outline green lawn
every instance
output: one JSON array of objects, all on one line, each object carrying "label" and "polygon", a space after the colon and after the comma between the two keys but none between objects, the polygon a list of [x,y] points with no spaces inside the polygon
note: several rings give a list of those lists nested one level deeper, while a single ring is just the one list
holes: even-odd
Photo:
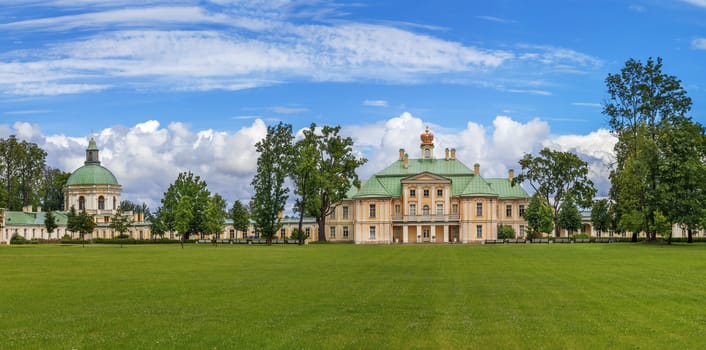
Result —
[{"label": "green lawn", "polygon": [[265,246],[213,246],[191,244],[182,249],[177,245],[144,245],[120,247],[113,245],[65,246],[0,246],[0,348],[82,349],[185,348],[227,349],[232,348],[357,348],[378,349],[384,348],[483,349],[511,348],[593,349],[616,348],[692,349],[706,347],[706,244],[659,246],[621,244],[466,246],[359,246],[351,245]]}]

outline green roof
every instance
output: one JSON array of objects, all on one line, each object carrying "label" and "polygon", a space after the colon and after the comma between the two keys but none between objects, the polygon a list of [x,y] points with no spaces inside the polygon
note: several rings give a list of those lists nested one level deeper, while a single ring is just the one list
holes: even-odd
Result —
[{"label": "green roof", "polygon": [[[5,211],[5,225],[44,225],[45,218],[46,216],[46,212],[39,212],[41,213],[32,212],[28,213],[20,211]],[[67,223],[67,218],[66,213],[56,211],[52,213],[54,214],[57,225],[61,225],[65,226]]]},{"label": "green roof", "polygon": [[66,186],[75,185],[119,185],[117,180],[110,170],[98,164],[87,164],[74,171],[67,181]]},{"label": "green roof", "polygon": [[473,171],[457,159],[409,159],[406,169],[402,160],[395,161],[390,166],[375,174],[368,180],[362,182],[361,190],[352,188],[347,194],[347,198],[397,197],[402,197],[402,185],[401,181],[405,178],[426,172],[444,177],[451,181],[451,196],[455,197],[462,196],[491,196],[503,199],[524,198],[529,198],[529,194],[519,185],[513,186],[508,178],[492,178],[486,179],[478,175],[474,175]]},{"label": "green roof", "polygon": [[89,144],[87,148],[87,151],[98,151],[98,148],[96,143],[93,137],[90,138]]}]

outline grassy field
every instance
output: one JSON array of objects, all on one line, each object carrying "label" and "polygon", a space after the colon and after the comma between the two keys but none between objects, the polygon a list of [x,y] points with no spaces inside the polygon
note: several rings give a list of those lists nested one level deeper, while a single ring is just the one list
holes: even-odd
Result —
[{"label": "grassy field", "polygon": [[68,246],[0,246],[0,348],[83,349],[110,348],[206,348],[210,349],[251,348],[313,349],[318,348],[423,348],[444,349],[470,348],[587,349],[618,348],[690,349],[706,347],[706,244],[653,246],[642,244],[508,245],[504,246],[365,246],[343,245],[275,246],[227,246],[189,245],[182,249],[177,245],[116,246],[112,245]]}]

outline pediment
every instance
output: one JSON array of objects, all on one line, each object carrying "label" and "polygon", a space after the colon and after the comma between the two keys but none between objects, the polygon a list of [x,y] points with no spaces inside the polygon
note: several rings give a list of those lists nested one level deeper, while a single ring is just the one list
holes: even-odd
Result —
[{"label": "pediment", "polygon": [[427,172],[421,172],[423,173],[416,174],[402,179],[401,181],[403,184],[416,183],[451,183],[451,180],[447,178],[433,173]]}]

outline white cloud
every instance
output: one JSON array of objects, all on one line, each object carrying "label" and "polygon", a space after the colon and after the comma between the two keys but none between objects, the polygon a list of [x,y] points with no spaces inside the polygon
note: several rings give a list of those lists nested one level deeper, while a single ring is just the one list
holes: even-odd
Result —
[{"label": "white cloud", "polygon": [[551,96],[552,94],[550,91],[533,89],[509,89],[506,91],[513,93],[518,93],[535,95],[546,96]]},{"label": "white cloud", "polygon": [[[3,30],[21,36],[34,31],[55,31],[59,37],[44,46],[0,53],[0,93],[19,95],[53,95],[98,91],[114,87],[149,88],[172,90],[237,90],[300,81],[328,82],[372,81],[406,84],[434,82],[465,82],[476,85],[486,73],[493,71],[519,77],[511,87],[498,83],[500,78],[487,82],[487,87],[546,95],[551,93],[547,90],[527,87],[534,81],[525,72],[581,73],[601,64],[600,60],[573,50],[541,45],[519,45],[515,51],[484,48],[416,32],[414,27],[389,23],[375,24],[341,20],[335,21],[302,22],[299,16],[316,2],[211,0],[211,4],[189,0],[174,2],[149,1],[140,6],[131,6],[129,1],[54,0],[50,5],[71,8],[72,15],[32,18],[0,25]],[[335,12],[340,6],[329,4],[323,6]],[[39,5],[40,2],[18,2],[26,6]]]},{"label": "white cloud", "polygon": [[388,101],[384,100],[364,100],[363,103],[364,106],[375,107],[387,107],[388,105]]},{"label": "white cloud", "polygon": [[587,102],[573,102],[572,105],[577,106],[584,107],[588,107],[599,108],[603,106],[599,103]]},{"label": "white cloud", "polygon": [[301,107],[296,107],[278,106],[274,106],[276,107],[271,107],[267,109],[278,114],[295,114],[307,112],[309,111],[309,109]]},{"label": "white cloud", "polygon": [[690,4],[695,6],[702,7],[706,8],[706,0],[682,0],[682,2]]},{"label": "white cloud", "polygon": [[706,50],[706,38],[695,38],[697,39],[693,39],[691,43],[692,48],[702,50]]},{"label": "white cloud", "polygon": [[[257,155],[253,145],[266,135],[266,123],[256,118],[251,124],[235,131],[207,130],[193,130],[189,125],[177,122],[164,126],[156,120],[149,120],[129,127],[115,126],[98,131],[94,136],[101,151],[102,164],[112,170],[123,187],[123,198],[139,202],[145,201],[153,208],[157,207],[164,192],[181,171],[192,171],[208,182],[210,191],[220,193],[231,202],[237,199],[248,201],[253,193],[250,183],[256,170]],[[401,147],[413,158],[420,158],[419,136],[427,125],[435,135],[435,157],[444,157],[444,148],[456,148],[457,158],[470,167],[475,163],[480,163],[483,177],[506,177],[508,169],[520,170],[518,162],[526,152],[534,154],[544,147],[576,153],[590,165],[590,176],[597,185],[600,195],[606,195],[609,187],[608,173],[613,160],[614,137],[606,130],[601,129],[586,135],[551,136],[549,126],[546,122],[536,119],[523,123],[504,116],[497,116],[490,126],[470,121],[460,130],[445,128],[405,112],[399,116],[371,124],[355,124],[343,126],[342,134],[354,138],[356,153],[369,160],[358,172],[363,180],[398,159]],[[35,142],[48,152],[47,164],[70,172],[83,164],[88,136],[44,135],[38,125],[17,122],[11,126],[0,124],[0,138],[11,134]]]}]

